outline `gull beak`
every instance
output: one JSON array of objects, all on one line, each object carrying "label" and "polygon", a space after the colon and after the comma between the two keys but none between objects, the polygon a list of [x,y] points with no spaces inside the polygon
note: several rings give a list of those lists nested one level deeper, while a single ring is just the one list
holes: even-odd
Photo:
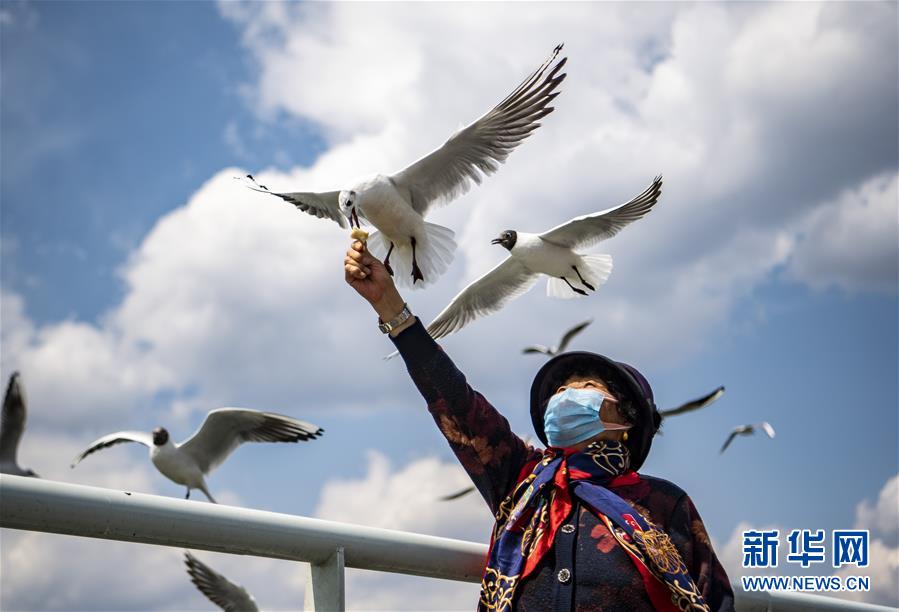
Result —
[{"label": "gull beak", "polygon": [[491,244],[496,245],[496,244],[500,244],[504,241],[503,240],[502,238],[496,238],[492,240],[491,239]]}]

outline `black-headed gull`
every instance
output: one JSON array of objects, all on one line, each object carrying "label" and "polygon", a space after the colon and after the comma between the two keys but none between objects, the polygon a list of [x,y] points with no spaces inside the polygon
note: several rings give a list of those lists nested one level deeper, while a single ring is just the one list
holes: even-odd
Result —
[{"label": "black-headed gull", "polygon": [[213,603],[227,612],[258,612],[258,607],[253,597],[241,586],[233,583],[223,576],[215,571],[192,555],[189,551],[185,551],[184,556],[185,564],[192,583]]},{"label": "black-headed gull", "polygon": [[775,429],[767,422],[763,422],[756,424],[749,424],[739,426],[733,429],[719,452],[719,453],[723,453],[737,435],[752,435],[756,433],[756,429],[760,428],[768,437],[773,439],[775,436]]},{"label": "black-headed gull", "polygon": [[680,405],[674,408],[659,411],[660,416],[664,418],[682,414],[703,408],[715,402],[725,393],[725,386],[720,386],[710,393]]},{"label": "black-headed gull", "polygon": [[209,412],[199,429],[191,437],[180,444],[173,443],[166,428],[158,427],[151,433],[136,431],[125,431],[113,433],[99,438],[73,460],[72,469],[87,456],[97,451],[120,443],[135,442],[150,447],[150,460],[160,472],[174,482],[186,486],[188,499],[192,488],[201,490],[211,502],[216,503],[206,486],[205,477],[210,471],[219,465],[243,442],[294,442],[311,440],[323,435],[323,430],[317,426],[285,415],[240,408],[221,408]]},{"label": "black-headed gull", "polygon": [[622,228],[646,215],[656,203],[661,193],[662,178],[658,176],[645,191],[630,201],[605,211],[578,217],[540,234],[531,234],[508,229],[491,242],[509,250],[510,256],[486,274],[464,288],[430,324],[427,329],[431,336],[436,339],[452,334],[479,317],[498,311],[507,303],[531,289],[541,275],[548,276],[547,295],[551,297],[568,298],[587,295],[605,282],[612,270],[612,259],[609,254],[581,255],[574,250],[584,248],[616,235]]},{"label": "black-headed gull", "polygon": [[371,235],[368,244],[369,250],[382,261],[401,286],[425,286],[443,273],[452,261],[456,247],[453,230],[423,220],[427,212],[458,197],[496,171],[512,151],[540,125],[539,121],[554,110],[549,104],[559,94],[555,90],[566,75],[559,73],[568,58],[557,59],[563,45],[558,45],[550,58],[495,107],[469,125],[456,132],[439,148],[394,175],[374,175],[342,190],[321,193],[299,192],[276,192],[256,183],[250,174],[243,181],[250,188],[279,197],[312,215],[333,220],[345,228],[349,224],[357,227],[363,219],[379,230]]},{"label": "black-headed gull", "polygon": [[22,476],[38,476],[32,469],[22,469],[17,462],[17,451],[25,426],[27,412],[25,391],[19,372],[14,372],[10,377],[4,400],[0,422],[0,472]]},{"label": "black-headed gull", "polygon": [[536,353],[551,356],[564,352],[571,340],[584,329],[592,323],[593,319],[591,318],[580,323],[571,328],[564,333],[558,345],[550,347],[539,345],[530,346],[523,349],[523,354],[532,354]]}]

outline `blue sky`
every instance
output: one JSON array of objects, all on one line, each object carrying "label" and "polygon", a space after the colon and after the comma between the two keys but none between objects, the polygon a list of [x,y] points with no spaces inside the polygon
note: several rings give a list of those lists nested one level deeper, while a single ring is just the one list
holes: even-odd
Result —
[{"label": "blue sky", "polygon": [[[245,170],[289,191],[335,187],[363,172],[398,170],[498,101],[561,39],[571,59],[557,109],[494,177],[433,217],[456,231],[460,249],[450,271],[431,290],[406,294],[412,308],[428,320],[465,284],[503,257],[488,240],[509,226],[531,231],[626,200],[663,172],[663,199],[653,214],[594,251],[612,253],[617,266],[606,288],[588,300],[553,302],[538,289],[442,343],[471,381],[505,413],[517,431],[528,435],[527,391],[540,360],[518,354],[524,344],[548,343],[585,315],[597,319],[575,344],[631,362],[647,375],[663,408],[725,384],[728,393],[708,411],[667,421],[644,471],[677,482],[694,498],[723,556],[739,525],[840,529],[857,523],[861,502],[874,503],[899,468],[897,407],[896,4],[827,5],[530,5],[516,14],[502,40],[490,35],[505,20],[501,5],[480,6],[477,24],[445,6],[168,3],[4,3],[0,13],[0,197],[2,376],[20,368],[31,399],[29,429],[20,462],[49,477],[175,496],[183,492],[151,469],[141,448],[116,447],[69,472],[69,457],[101,433],[167,424],[176,440],[188,436],[211,407],[238,405],[289,413],[326,427],[324,439],[304,446],[242,448],[209,482],[231,504],[485,540],[490,516],[473,498],[450,510],[407,500],[422,516],[408,517],[394,508],[404,484],[418,474],[439,490],[465,482],[400,364],[379,359],[391,349],[374,328],[372,311],[342,284],[341,258],[347,237],[338,228],[241,189],[230,177]],[[36,571],[3,572],[4,609],[102,607],[87,589],[64,588],[75,577],[85,586],[109,571],[126,582],[148,563],[164,567],[157,592],[111,592],[108,607],[204,607],[169,551],[6,533],[2,561],[29,549]],[[391,581],[366,575],[350,582],[350,600],[435,607],[470,601],[471,591],[422,583],[422,601],[390,601]],[[274,574],[284,581],[272,605],[289,606],[303,588],[284,564],[211,556],[250,586]],[[777,439],[741,438],[721,457],[717,451],[732,426],[765,420],[775,425]],[[67,566],[61,550],[95,560],[95,571]],[[33,598],[40,580],[61,591],[53,601]],[[896,604],[887,584],[874,597]],[[894,531],[880,536],[897,553]],[[38,560],[57,559],[37,577]],[[448,43],[469,36],[465,49]]]}]

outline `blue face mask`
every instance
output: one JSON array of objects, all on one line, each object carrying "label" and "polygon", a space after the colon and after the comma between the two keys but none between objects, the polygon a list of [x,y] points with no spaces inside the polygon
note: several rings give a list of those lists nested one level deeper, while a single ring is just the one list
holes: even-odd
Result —
[{"label": "blue face mask", "polygon": [[544,414],[544,429],[549,446],[558,447],[569,447],[589,439],[607,430],[629,429],[630,426],[602,422],[600,418],[600,409],[603,402],[607,397],[603,392],[593,389],[579,389],[569,388],[551,397]]}]

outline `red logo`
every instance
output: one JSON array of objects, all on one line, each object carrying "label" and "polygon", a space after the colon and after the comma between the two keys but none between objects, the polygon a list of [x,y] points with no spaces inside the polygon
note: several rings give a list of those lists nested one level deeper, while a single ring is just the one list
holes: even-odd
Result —
[{"label": "red logo", "polygon": [[623,518],[626,523],[636,531],[642,531],[642,528],[639,524],[631,514],[623,514]]}]

